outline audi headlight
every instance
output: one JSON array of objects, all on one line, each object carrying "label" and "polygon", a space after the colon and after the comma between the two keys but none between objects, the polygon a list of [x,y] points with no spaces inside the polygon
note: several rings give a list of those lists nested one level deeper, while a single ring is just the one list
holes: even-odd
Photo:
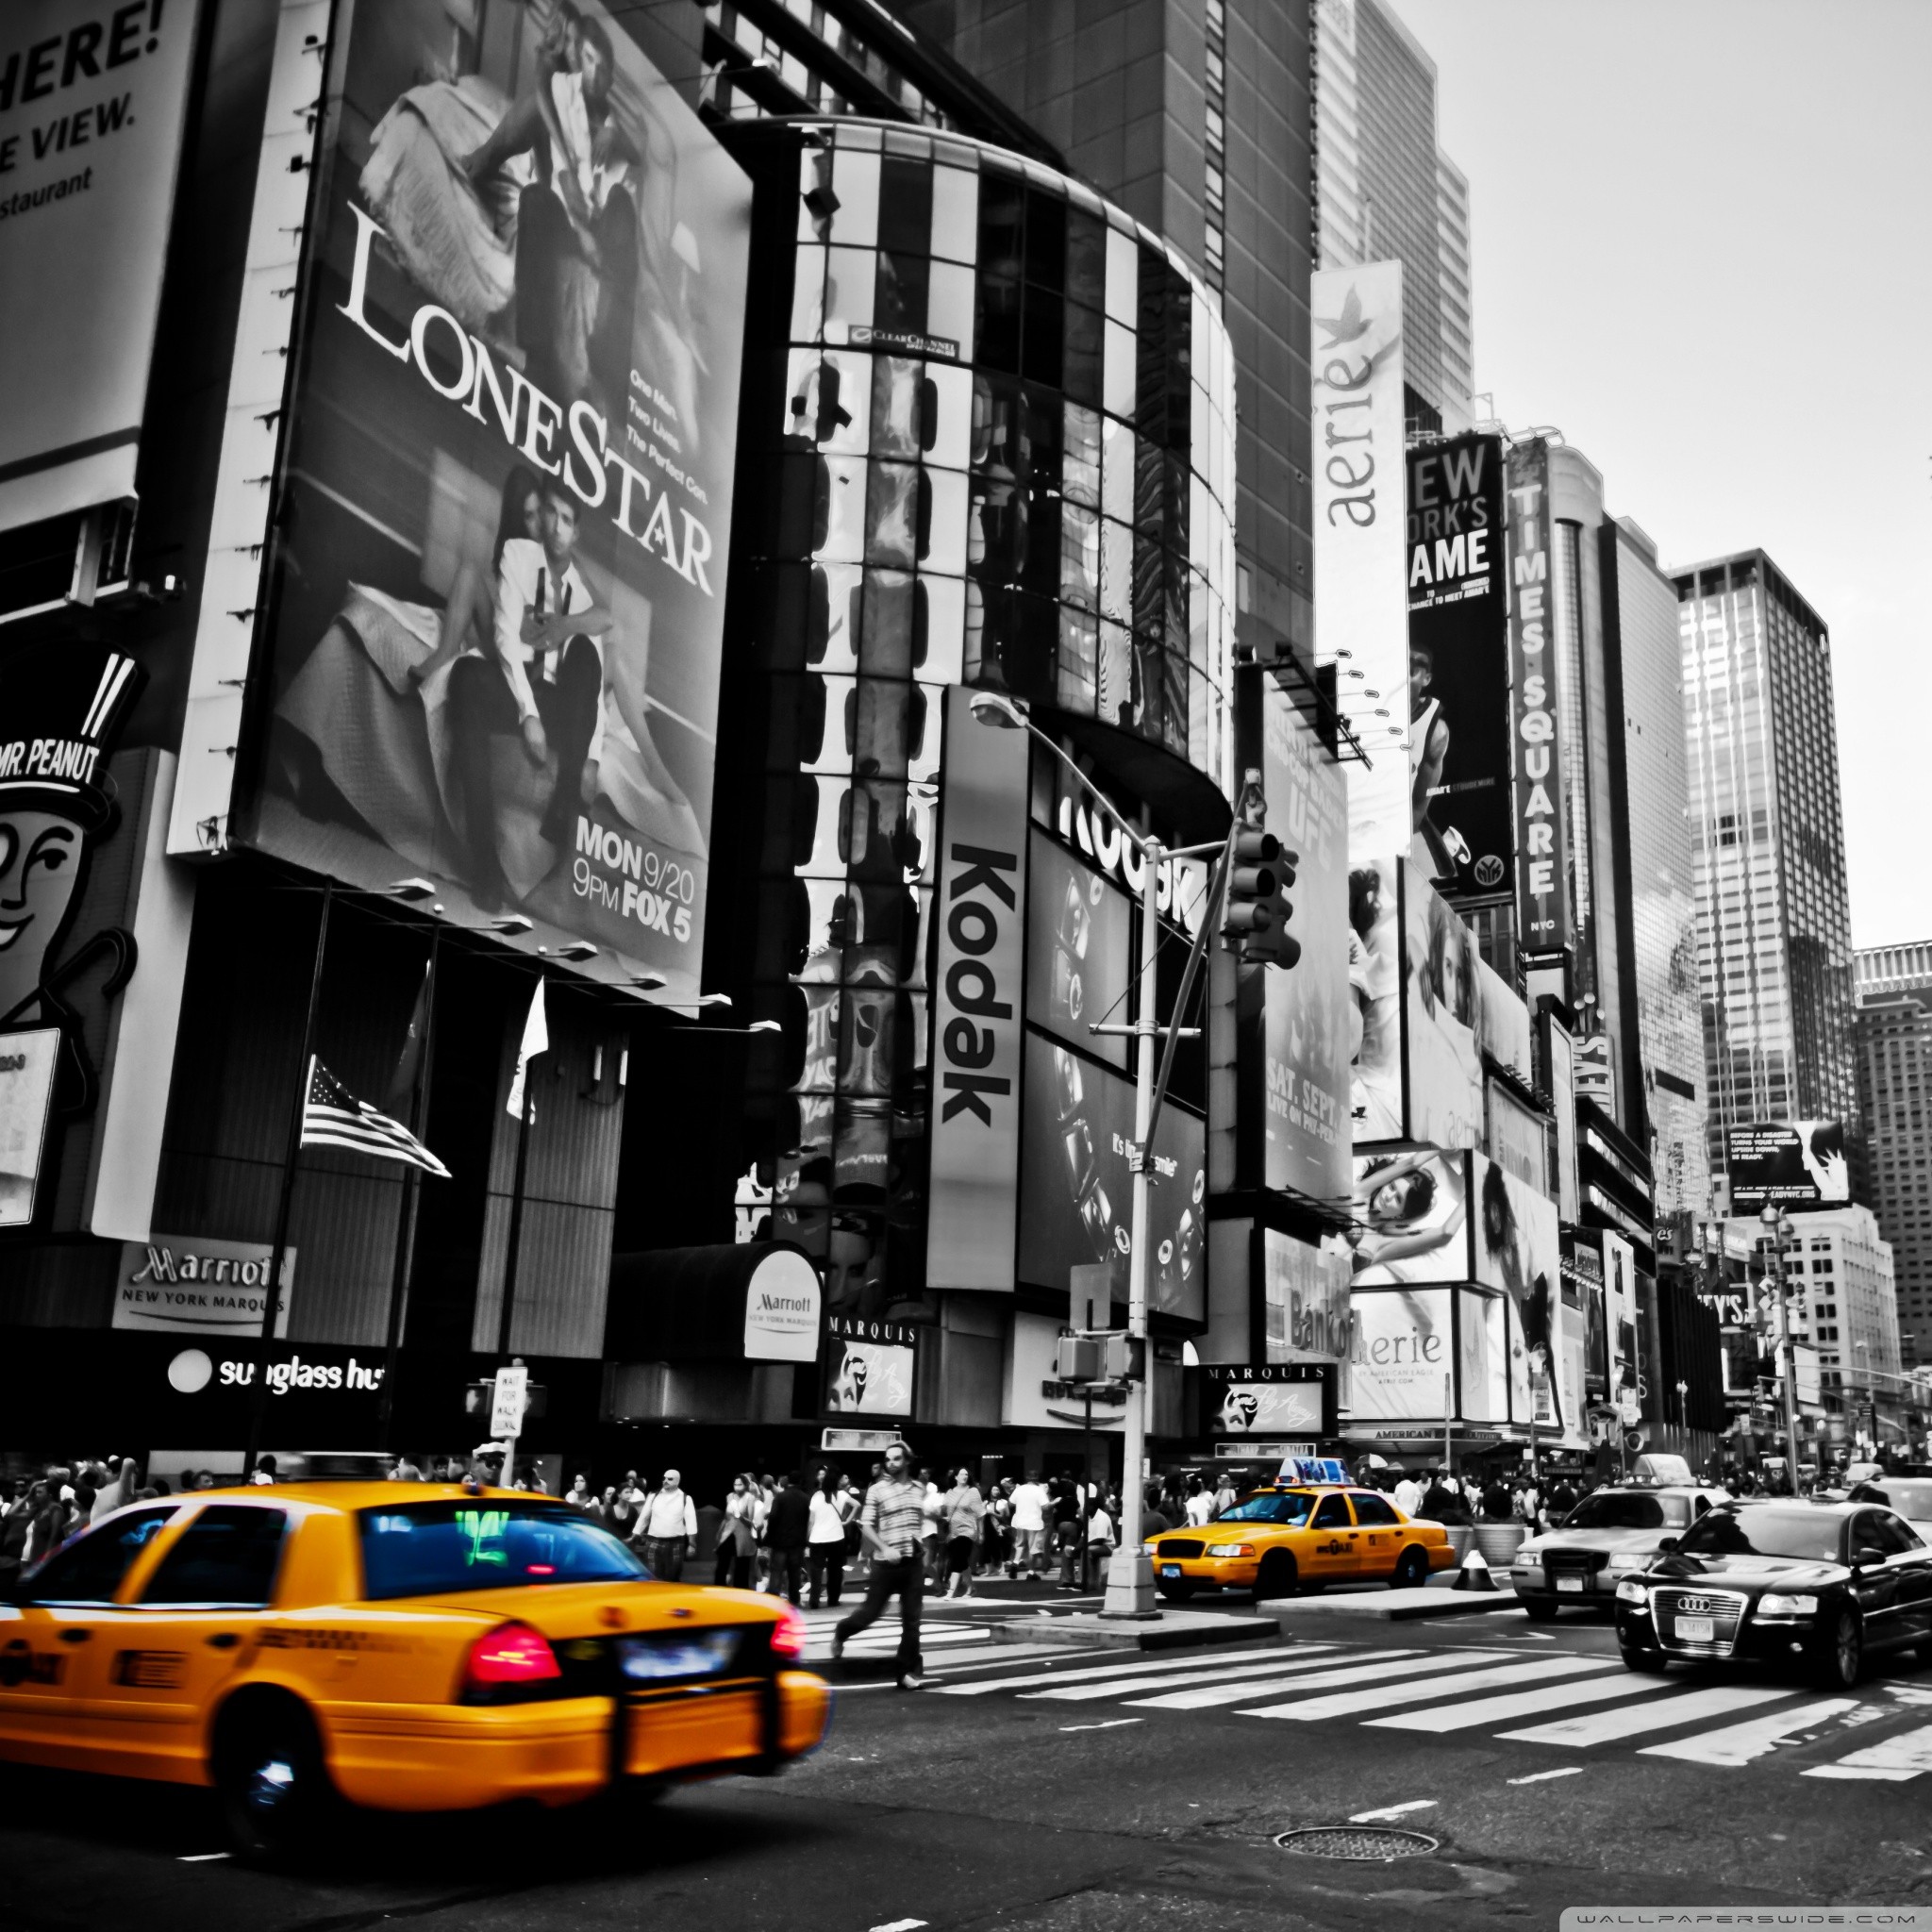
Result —
[{"label": "audi headlight", "polygon": [[1236,1542],[1212,1546],[1208,1553],[1213,1558],[1221,1559],[1251,1558],[1257,1555],[1256,1545]]},{"label": "audi headlight", "polygon": [[1647,1555],[1640,1553],[1615,1553],[1609,1557],[1607,1567],[1611,1572],[1627,1572],[1642,1570],[1650,1560]]},{"label": "audi headlight", "polygon": [[1817,1595],[1809,1593],[1786,1593],[1768,1592],[1759,1599],[1758,1615],[1769,1617],[1791,1617],[1815,1615],[1820,1602]]},{"label": "audi headlight", "polygon": [[1616,1594],[1618,1601],[1641,1607],[1647,1605],[1649,1593],[1647,1586],[1635,1579],[1627,1578],[1618,1584]]}]

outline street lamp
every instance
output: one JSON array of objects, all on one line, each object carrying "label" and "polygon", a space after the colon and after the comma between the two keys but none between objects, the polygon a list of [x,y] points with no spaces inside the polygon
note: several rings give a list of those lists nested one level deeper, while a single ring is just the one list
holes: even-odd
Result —
[{"label": "street lamp", "polygon": [[[1142,910],[1137,1017],[1133,1026],[1093,1029],[1134,1034],[1137,1041],[1136,1128],[1128,1152],[1132,1184],[1130,1229],[1128,1337],[1140,1345],[1141,1375],[1128,1380],[1124,1424],[1121,1537],[1108,1564],[1104,1617],[1158,1619],[1152,1562],[1141,1541],[1147,1395],[1152,1367],[1148,1350],[1147,1268],[1152,1174],[1150,1144],[1167,1073],[1157,1088],[1155,1061],[1157,960],[1158,942],[1158,886],[1159,868],[1166,858],[1227,852],[1232,839],[1172,850],[1130,823],[1052,737],[1038,728],[1020,703],[1001,691],[978,691],[968,698],[968,708],[976,722],[993,728],[1023,730],[1047,749],[1120,828],[1124,841],[1138,851],[1142,868]],[[1206,939],[1214,910],[1211,894],[1203,915],[1201,941]],[[1179,1032],[1179,1002],[1168,1034]]]},{"label": "street lamp", "polygon": [[1779,1347],[1786,1430],[1788,1480],[1791,1496],[1798,1495],[1798,1444],[1793,1340],[1782,1253],[1792,1232],[1790,1221],[1774,1204],[1767,1202],[1760,1210],[1760,1221],[1770,1241],[1779,1322]]}]

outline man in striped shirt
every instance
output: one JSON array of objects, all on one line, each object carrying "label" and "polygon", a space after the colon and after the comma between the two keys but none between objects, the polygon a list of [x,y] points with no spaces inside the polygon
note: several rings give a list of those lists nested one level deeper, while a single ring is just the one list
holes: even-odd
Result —
[{"label": "man in striped shirt", "polygon": [[865,1545],[874,1556],[864,1602],[836,1626],[833,1657],[841,1657],[847,1640],[875,1623],[893,1594],[900,1600],[902,1628],[897,1658],[898,1685],[904,1690],[921,1687],[920,1622],[924,1585],[923,1542],[931,1507],[926,1486],[913,1475],[909,1449],[901,1441],[887,1449],[885,1474],[868,1490],[858,1523]]}]

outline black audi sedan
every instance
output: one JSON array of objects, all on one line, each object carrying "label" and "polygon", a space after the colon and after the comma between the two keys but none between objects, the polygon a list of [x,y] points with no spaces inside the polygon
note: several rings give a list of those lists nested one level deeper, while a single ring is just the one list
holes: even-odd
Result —
[{"label": "black audi sedan", "polygon": [[1825,1688],[1845,1689],[1856,1683],[1868,1655],[1916,1648],[1932,1662],[1932,1550],[1892,1508],[1849,1503],[1821,1506],[1789,1501],[1720,1505],[1676,1539],[1665,1539],[1655,1563],[1617,1587],[1616,1621],[1624,1661],[1633,1670],[1657,1673],[1673,1661],[1794,1662]]}]

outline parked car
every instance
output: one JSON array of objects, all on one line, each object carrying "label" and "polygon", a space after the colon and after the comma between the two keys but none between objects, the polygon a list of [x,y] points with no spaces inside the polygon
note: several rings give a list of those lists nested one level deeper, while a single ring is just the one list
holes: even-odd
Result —
[{"label": "parked car", "polygon": [[1511,1561],[1510,1580],[1527,1616],[1538,1623],[1553,1620],[1566,1604],[1604,1610],[1614,1605],[1620,1581],[1650,1565],[1666,1537],[1688,1528],[1715,1505],[1732,1500],[1724,1489],[1698,1485],[1625,1484],[1601,1488],[1578,1503],[1557,1525],[1522,1543]]}]

